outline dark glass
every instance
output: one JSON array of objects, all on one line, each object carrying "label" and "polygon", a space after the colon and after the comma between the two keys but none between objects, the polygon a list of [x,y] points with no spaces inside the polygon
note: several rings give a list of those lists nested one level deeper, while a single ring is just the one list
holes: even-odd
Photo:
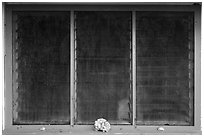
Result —
[{"label": "dark glass", "polygon": [[193,64],[194,60],[193,55],[194,51],[193,20],[193,13],[189,12],[137,12],[136,22],[137,60],[137,91],[136,96],[137,108],[136,119],[138,125],[193,125],[193,115],[194,93]]},{"label": "dark glass", "polygon": [[69,124],[70,119],[69,116],[70,106],[69,91],[70,83],[69,85],[70,51],[70,39],[69,17],[70,12],[18,12],[14,14],[17,18],[13,20],[15,25],[14,32],[14,52],[13,50],[14,58],[14,77],[14,84],[17,84],[16,88],[13,92],[13,102],[15,103],[14,110],[14,124]]},{"label": "dark glass", "polygon": [[131,120],[130,117],[130,107],[131,103],[130,98],[131,94],[130,83],[130,75],[131,70],[130,65],[131,49],[131,12],[76,12],[76,39],[77,43],[76,48],[77,72],[77,108],[77,124],[92,124],[97,119],[102,117],[108,120],[113,124],[129,124]]}]

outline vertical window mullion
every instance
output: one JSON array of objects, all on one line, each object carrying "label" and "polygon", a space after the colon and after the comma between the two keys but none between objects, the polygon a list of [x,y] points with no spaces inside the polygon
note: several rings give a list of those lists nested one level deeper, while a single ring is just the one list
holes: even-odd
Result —
[{"label": "vertical window mullion", "polygon": [[70,14],[70,125],[74,125],[74,112],[75,96],[75,67],[74,63],[75,64],[74,60],[75,56],[74,40],[74,11],[71,11]]},{"label": "vertical window mullion", "polygon": [[132,86],[133,84],[132,89],[132,102],[133,108],[132,106],[133,111],[132,115],[133,125],[136,126],[135,122],[136,120],[136,11],[132,11]]}]

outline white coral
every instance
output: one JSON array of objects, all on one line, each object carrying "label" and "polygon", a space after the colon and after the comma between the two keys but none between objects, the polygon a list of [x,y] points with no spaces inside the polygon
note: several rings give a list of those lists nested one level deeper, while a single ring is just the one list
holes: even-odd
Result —
[{"label": "white coral", "polygon": [[100,118],[101,119],[97,119],[97,122],[96,120],[94,126],[96,130],[100,131],[107,132],[109,131],[111,127],[110,128],[110,124],[106,119]]}]

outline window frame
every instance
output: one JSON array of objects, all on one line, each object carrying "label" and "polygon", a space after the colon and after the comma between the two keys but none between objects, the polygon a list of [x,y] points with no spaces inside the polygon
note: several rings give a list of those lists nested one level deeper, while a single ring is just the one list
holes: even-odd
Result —
[{"label": "window frame", "polygon": [[[4,80],[3,109],[3,134],[201,134],[201,3],[188,3],[183,2],[179,3],[99,3],[32,3],[3,3],[3,14],[4,48]],[[74,125],[74,103],[75,99],[74,88],[74,79],[75,75],[74,72],[75,68],[74,65],[70,65],[70,107],[71,125],[13,125],[12,106],[13,106],[12,97],[13,88],[12,81],[13,60],[12,47],[13,43],[12,32],[12,14],[16,11],[71,11],[70,22],[70,63],[74,64],[74,57],[75,59],[74,50],[74,11],[132,11],[132,65],[133,83],[135,83],[136,79],[136,36],[136,21],[135,19],[136,11],[189,11],[194,12],[194,69],[194,126],[141,126],[135,125],[135,120],[136,108],[135,106],[133,110],[133,125],[111,125],[111,130],[107,133],[95,132],[92,125]],[[136,96],[136,84],[133,84],[133,96],[134,96],[133,103],[136,107]],[[159,127],[163,127],[164,131],[157,130]],[[42,128],[44,126],[45,130]]]}]

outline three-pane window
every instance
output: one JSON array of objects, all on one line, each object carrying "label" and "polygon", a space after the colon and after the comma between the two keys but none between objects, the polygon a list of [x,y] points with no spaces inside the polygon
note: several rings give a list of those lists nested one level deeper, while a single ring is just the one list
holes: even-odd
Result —
[{"label": "three-pane window", "polygon": [[[78,11],[74,12],[74,18],[70,18],[70,12],[34,12],[14,12],[13,17],[13,115],[13,124],[27,124],[31,125],[42,124],[61,124],[69,125],[72,118],[74,118],[74,125],[82,125],[93,124],[95,120],[102,117],[107,119],[111,124],[120,125],[124,124],[135,125],[174,125],[178,126],[185,125],[191,126],[194,125],[194,14],[191,12],[172,12],[140,11],[133,15],[131,11]],[[74,50],[70,50],[70,45],[74,45]],[[70,96],[71,91],[74,95],[74,100]],[[73,91],[69,90],[71,86],[75,87]],[[74,28],[69,27],[72,21]],[[74,41],[69,40],[72,34]],[[70,83],[70,79],[74,79],[74,83]],[[74,70],[69,70],[74,64]],[[70,63],[70,60],[74,60],[74,63]],[[72,54],[74,58],[70,58]]]}]

